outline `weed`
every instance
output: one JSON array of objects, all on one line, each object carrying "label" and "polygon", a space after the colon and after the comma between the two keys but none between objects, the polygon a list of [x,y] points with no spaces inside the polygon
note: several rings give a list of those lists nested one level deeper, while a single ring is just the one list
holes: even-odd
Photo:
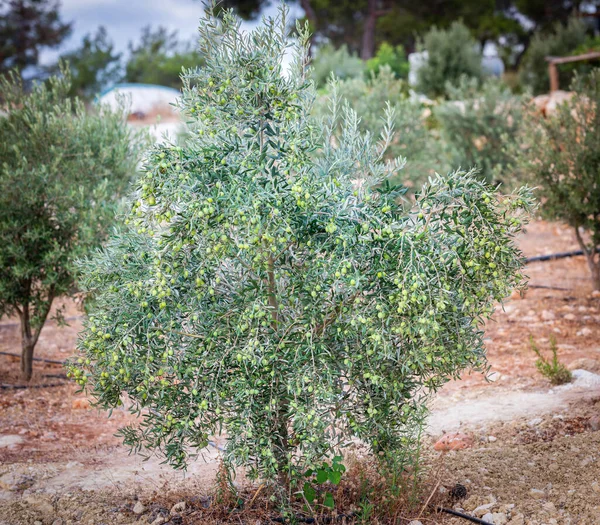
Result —
[{"label": "weed", "polygon": [[536,367],[544,377],[548,378],[553,385],[559,385],[567,383],[572,380],[572,373],[568,370],[564,364],[559,361],[557,353],[557,346],[555,337],[551,334],[550,339],[550,347],[552,354],[552,358],[548,359],[542,354],[531,335],[529,339],[531,349],[538,357],[536,363]]}]

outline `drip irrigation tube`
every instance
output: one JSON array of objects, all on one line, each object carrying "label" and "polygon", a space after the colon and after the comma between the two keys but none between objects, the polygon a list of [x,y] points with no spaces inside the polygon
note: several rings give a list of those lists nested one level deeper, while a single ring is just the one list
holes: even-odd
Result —
[{"label": "drip irrigation tube", "polygon": [[[35,361],[50,363],[55,364],[59,364],[64,365],[66,361],[62,361],[44,358],[38,357],[32,357],[32,360]],[[20,360],[21,356],[18,354],[16,354],[8,352],[0,351],[0,355],[5,355],[19,358]]]},{"label": "drip irrigation tube", "polygon": [[[561,252],[552,254],[530,257],[525,260],[526,264],[533,262],[540,262],[547,261],[584,255],[583,250],[575,250],[577,251]],[[600,248],[597,248],[596,251],[600,253]]]},{"label": "drip irrigation tube", "polygon": [[66,381],[61,383],[51,383],[47,384],[29,385],[24,385],[4,384],[0,384],[0,389],[20,389],[41,388],[60,387],[66,385]]},{"label": "drip irrigation tube", "polygon": [[480,525],[494,525],[491,523],[483,520],[479,518],[475,517],[456,511],[452,509],[448,509],[443,507],[437,507],[437,510],[441,512],[447,513],[451,515],[459,517]]}]

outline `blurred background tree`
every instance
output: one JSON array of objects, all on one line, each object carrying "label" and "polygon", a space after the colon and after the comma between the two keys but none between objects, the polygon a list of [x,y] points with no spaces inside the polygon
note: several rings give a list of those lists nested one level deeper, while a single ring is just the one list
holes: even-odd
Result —
[{"label": "blurred background tree", "polygon": [[126,64],[123,80],[130,82],[157,84],[179,89],[182,85],[180,77],[182,67],[191,68],[202,65],[203,59],[191,42],[183,42],[179,40],[176,31],[170,32],[164,27],[160,26],[154,30],[148,25],[142,31],[141,39],[137,45],[130,42],[129,47],[130,55]]},{"label": "blurred background tree", "polygon": [[58,0],[3,0],[0,6],[0,73],[4,73],[13,68],[21,71],[29,66],[36,66],[39,60],[40,50],[45,47],[52,48],[59,46],[71,31],[71,24],[63,22],[60,17]]},{"label": "blurred background tree", "polygon": [[[121,73],[121,53],[115,52],[113,43],[109,38],[105,28],[101,25],[94,35],[88,34],[84,37],[81,46],[73,51],[62,55],[62,59],[69,64],[72,76],[70,94],[85,99],[90,99],[105,87],[118,80]],[[51,73],[56,74],[61,70],[58,64],[50,68]]]}]

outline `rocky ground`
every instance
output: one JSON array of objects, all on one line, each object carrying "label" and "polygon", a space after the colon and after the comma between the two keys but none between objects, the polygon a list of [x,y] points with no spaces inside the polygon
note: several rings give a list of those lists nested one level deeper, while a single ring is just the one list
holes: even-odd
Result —
[{"label": "rocky ground", "polygon": [[[491,368],[487,376],[471,373],[447,385],[433,400],[422,456],[429,473],[418,505],[398,518],[398,523],[468,523],[463,519],[431,511],[437,505],[476,516],[496,525],[600,524],[600,325],[600,297],[591,291],[582,257],[528,265],[532,287],[524,297],[512,297],[488,325],[486,342]],[[145,462],[139,456],[130,456],[114,435],[116,429],[132,421],[127,411],[114,411],[112,419],[90,407],[87,399],[63,379],[61,366],[37,362],[33,385],[58,384],[54,387],[0,390],[0,525],[34,524],[39,525],[161,523],[222,523],[212,504],[220,452],[212,447],[185,474],[172,471],[153,458]],[[61,328],[49,321],[43,332],[35,355],[62,361],[72,352],[82,316],[74,302],[68,302],[66,314],[70,327]],[[560,225],[536,221],[519,241],[528,256],[577,249],[572,233]],[[550,334],[556,337],[561,361],[574,370],[574,382],[553,388],[537,371],[528,339],[531,334],[542,349],[548,349]],[[0,322],[0,352],[18,352],[19,332],[15,318]],[[0,384],[18,384],[18,360],[0,354]],[[443,436],[457,433],[462,449],[446,452],[435,450],[433,444]],[[226,517],[234,523],[267,523],[262,516],[236,513]],[[465,497],[457,498],[456,484],[464,486]]]}]

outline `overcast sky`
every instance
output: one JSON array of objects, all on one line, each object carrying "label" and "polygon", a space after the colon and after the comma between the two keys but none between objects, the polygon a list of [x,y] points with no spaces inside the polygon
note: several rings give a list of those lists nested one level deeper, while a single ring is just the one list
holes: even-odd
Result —
[{"label": "overcast sky", "polygon": [[[64,22],[73,22],[73,30],[71,35],[58,50],[45,50],[40,60],[45,64],[54,62],[60,53],[78,47],[84,35],[88,33],[95,33],[98,26],[104,25],[117,50],[126,54],[128,41],[138,41],[143,27],[147,25],[157,26],[162,25],[171,30],[177,30],[181,40],[195,38],[199,20],[203,13],[203,4],[201,0],[61,0],[60,14]],[[277,7],[277,2],[267,10],[267,15],[275,15]],[[259,22],[243,23],[247,29],[254,27]]]}]

